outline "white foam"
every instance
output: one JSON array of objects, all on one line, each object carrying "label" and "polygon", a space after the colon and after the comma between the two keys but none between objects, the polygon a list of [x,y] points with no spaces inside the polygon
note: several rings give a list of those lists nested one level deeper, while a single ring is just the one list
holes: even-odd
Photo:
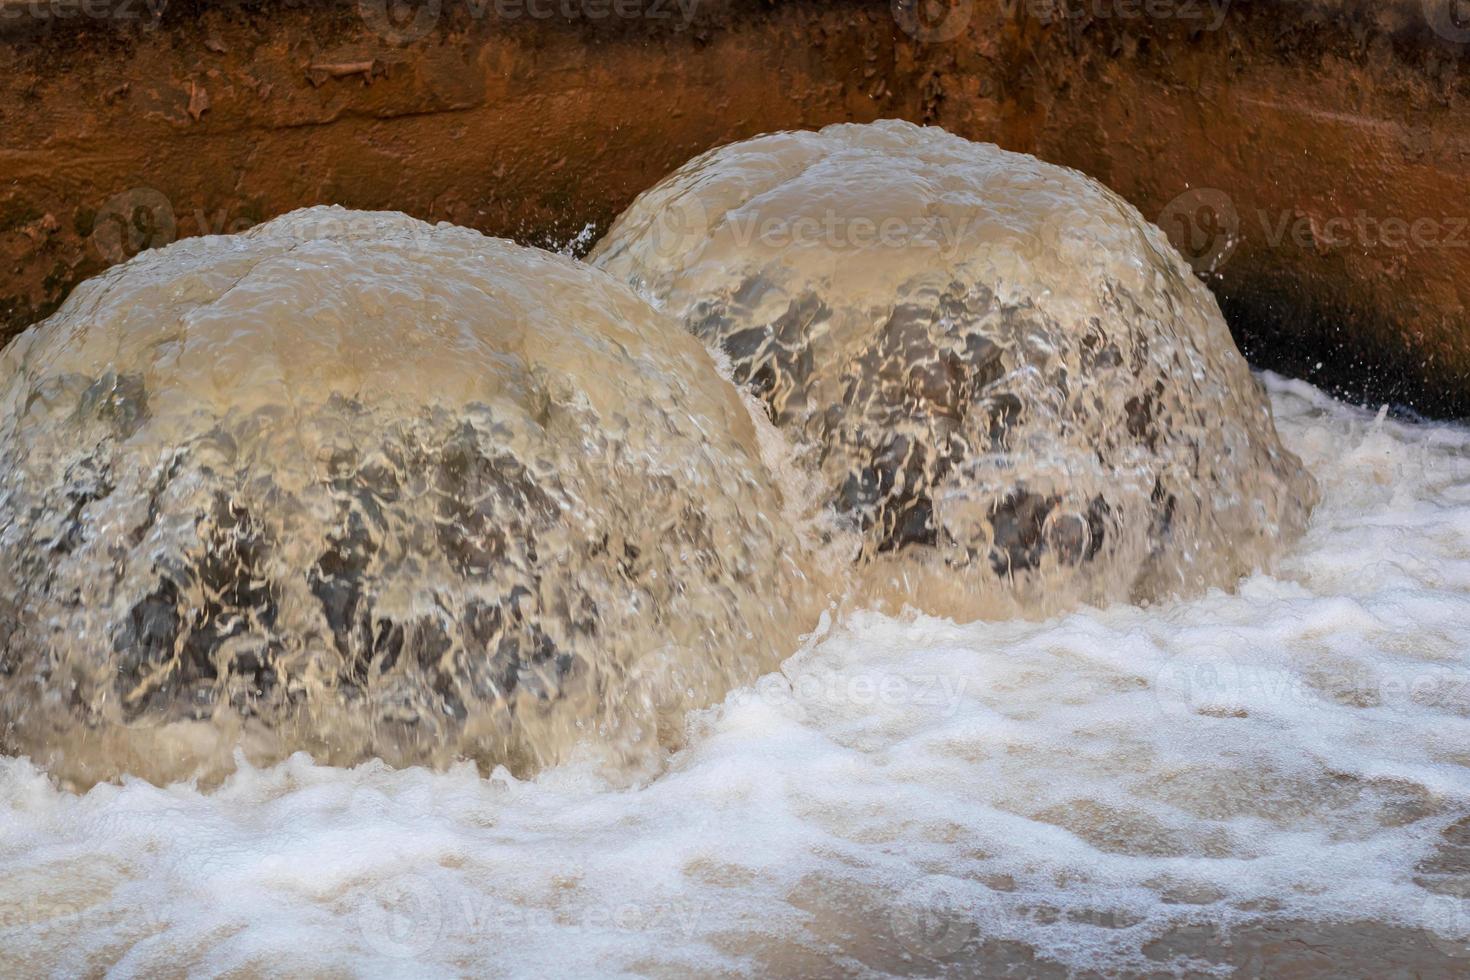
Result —
[{"label": "white foam", "polygon": [[1267,378],[1282,436],[1320,479],[1325,496],[1303,541],[1273,577],[1255,576],[1234,593],[1144,609],[1123,605],[1039,623],[970,624],[856,613],[763,680],[695,717],[689,744],[658,778],[634,790],[606,785],[593,764],[569,763],[522,783],[501,773],[318,767],[299,757],[267,770],[244,769],[214,793],[135,782],[62,793],[24,759],[0,763],[0,972],[75,974],[116,963],[115,974],[344,971],[379,976],[907,971],[962,961],[979,938],[1022,941],[1062,964],[1120,969],[1205,967],[1145,956],[1149,942],[1181,922],[1237,923],[1264,916],[1425,926],[1463,950],[1463,904],[1416,885],[1416,868],[1434,853],[1442,830],[1470,810],[1470,430],[1446,425],[1405,425],[1337,404],[1305,385]]}]

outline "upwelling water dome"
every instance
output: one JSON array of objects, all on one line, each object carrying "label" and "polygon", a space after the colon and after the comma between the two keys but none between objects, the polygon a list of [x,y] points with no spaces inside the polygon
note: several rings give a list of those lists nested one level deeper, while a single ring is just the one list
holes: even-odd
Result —
[{"label": "upwelling water dome", "polygon": [[1267,401],[1232,340],[1215,301],[1159,231],[1117,195],[1079,173],[930,128],[887,121],[762,136],[700,155],[636,200],[592,251],[590,261],[630,284],[731,360],[735,378],[753,392],[820,478],[832,506],[860,531],[871,595],[915,601],[932,610],[970,614],[1042,613],[1089,601],[1144,600],[1232,583],[1301,532],[1316,498],[1315,482],[1278,440]]},{"label": "upwelling water dome", "polygon": [[633,759],[657,739],[677,737],[679,715],[777,663],[807,624],[807,584],[781,494],[763,465],[751,415],[700,345],[622,285],[584,264],[447,225],[432,227],[399,214],[320,208],[296,212],[240,235],[193,239],[147,253],[81,286],[55,315],[17,338],[0,359],[0,744],[83,784],[127,771],[161,780],[227,768],[236,745],[263,759],[304,747],[325,761],[439,762],[464,754],[522,771],[563,757],[581,739]]}]

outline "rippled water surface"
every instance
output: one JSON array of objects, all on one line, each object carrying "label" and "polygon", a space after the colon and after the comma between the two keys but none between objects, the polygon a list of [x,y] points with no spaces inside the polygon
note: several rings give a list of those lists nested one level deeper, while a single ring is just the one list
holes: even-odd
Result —
[{"label": "rippled water surface", "polygon": [[1385,975],[1393,969],[1450,977],[1470,969],[1470,877],[1470,430],[1444,425],[1405,425],[1340,405],[1303,385],[1268,379],[1281,437],[1319,480],[1324,499],[1274,575],[1185,602],[1088,610],[1043,622],[974,623],[859,613],[831,626],[773,672],[692,718],[687,742],[659,775],[633,787],[609,785],[595,760],[574,760],[525,781],[464,766],[446,772],[317,766],[299,757],[267,769],[244,769],[210,792],[131,781],[65,793],[24,758],[0,761],[0,974],[70,974],[116,964],[116,975],[336,975],[797,973],[866,975],[1095,970]]}]

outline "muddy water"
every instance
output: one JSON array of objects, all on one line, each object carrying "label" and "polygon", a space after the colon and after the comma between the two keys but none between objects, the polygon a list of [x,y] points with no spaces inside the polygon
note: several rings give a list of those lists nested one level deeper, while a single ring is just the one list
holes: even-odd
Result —
[{"label": "muddy water", "polygon": [[307,748],[324,761],[444,762],[464,755],[524,772],[559,759],[581,738],[604,746],[613,764],[635,767],[678,738],[684,708],[706,704],[776,664],[815,621],[806,558],[747,408],[696,341],[609,278],[573,260],[401,216],[317,208],[294,213],[242,235],[192,239],[146,254],[81,287],[56,316],[27,332],[0,355],[0,607],[6,750],[29,753],[80,786],[126,772],[164,781],[230,769],[237,744],[258,762]]},{"label": "muddy water", "polygon": [[[721,216],[763,200],[770,170],[805,161],[769,192],[781,215],[854,215],[819,179],[829,160],[871,190],[896,183],[874,146],[917,165],[920,200],[890,194],[891,215],[955,218],[901,229],[949,244],[942,262],[871,250],[852,224],[813,246],[792,223],[727,239],[717,223],[675,224],[622,253],[656,271],[623,275],[685,321],[653,310],[617,281],[569,260],[400,216],[303,211],[239,237],[188,240],[108,273],[0,355],[0,615],[6,632],[0,784],[0,973],[301,975],[1146,973],[1459,974],[1470,960],[1470,738],[1470,431],[1400,423],[1334,403],[1308,386],[1250,376],[1207,298],[1153,228],[1082,177],[900,126],[776,143],[685,189]],[[728,268],[742,285],[679,306],[679,276]],[[893,608],[952,582],[958,619]],[[857,302],[870,289],[903,297],[879,309]],[[760,403],[744,401],[720,371],[732,370]],[[685,328],[719,345],[717,364]],[[887,426],[905,446],[871,442]]]},{"label": "muddy water", "polygon": [[31,754],[79,787],[127,772],[161,781],[228,772],[236,746],[261,765],[303,748],[323,762],[443,763],[464,756],[526,776],[589,739],[625,771],[645,769],[682,738],[682,716],[773,666],[815,622],[820,601],[977,618],[1049,615],[1086,603],[1145,602],[1232,585],[1300,534],[1317,492],[1312,478],[1279,442],[1265,397],[1234,346],[1213,300],[1158,231],[1118,197],[1082,175],[942,132],[893,121],[763,137],[705,154],[641,197],[594,251],[594,262],[644,292],[672,318],[589,265],[399,215],[309,208],[237,236],[211,236],[148,252],[80,288],[57,314],[17,339],[0,360],[0,616],[5,750]]},{"label": "muddy water", "polygon": [[967,974],[981,968],[1060,976],[1066,967],[1126,975],[1172,973],[1317,976],[1462,975],[1470,959],[1464,854],[1470,783],[1470,430],[1399,423],[1336,404],[1305,385],[1270,381],[1282,441],[1317,475],[1324,496],[1302,541],[1286,551],[1275,575],[1251,575],[1238,590],[1142,608],[1122,605],[1040,621],[963,625],[931,618],[858,614],[693,721],[688,740],[659,777],[632,787],[610,782],[600,761],[574,760],[528,781],[478,771],[325,767],[301,759],[236,774],[213,793],[130,780],[78,795],[58,790],[30,761],[0,763],[0,970],[72,973],[116,962],[119,977],[177,973],[438,975],[535,973],[716,974]]},{"label": "muddy water", "polygon": [[1141,601],[1233,583],[1301,532],[1315,495],[1312,478],[1279,443],[1268,409],[1211,296],[1160,233],[1116,194],[1076,172],[930,128],[891,120],[758,137],[703,154],[639,197],[588,258],[633,286],[730,359],[735,379],[748,387],[820,480],[827,501],[863,533],[873,601],[909,599],[925,608],[967,617],[1063,611],[1078,602]]}]

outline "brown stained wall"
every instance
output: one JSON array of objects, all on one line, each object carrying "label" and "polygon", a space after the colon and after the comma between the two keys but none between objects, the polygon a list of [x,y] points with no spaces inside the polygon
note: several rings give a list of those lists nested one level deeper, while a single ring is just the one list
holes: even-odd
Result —
[{"label": "brown stained wall", "polygon": [[1158,0],[1167,17],[1125,16],[1129,0],[1071,0],[1071,10],[1102,11],[1110,16],[1077,16],[1043,23],[1032,0],[976,8],[964,34],[933,55],[945,97],[937,121],[964,136],[992,133],[995,110],[970,80],[1002,66],[1003,142],[1078,168],[1110,184],[1165,229],[1216,290],[1237,337],[1252,359],[1368,399],[1402,402],[1439,415],[1470,415],[1470,105],[1466,99],[1470,27],[1447,20],[1454,0],[1230,3],[1218,18],[1203,0]]},{"label": "brown stained wall", "polygon": [[[566,242],[591,221],[598,231],[639,192],[699,150],[763,131],[896,116],[931,123],[1077,167],[1107,182],[1165,227],[1215,287],[1233,327],[1252,358],[1363,397],[1401,402],[1438,415],[1470,415],[1470,223],[1470,122],[1462,70],[1470,46],[1449,20],[1430,30],[1435,0],[1379,4],[1233,1],[1217,16],[1206,0],[1059,0],[989,0],[911,10],[905,3],[701,1],[688,18],[674,0],[638,0],[596,19],[597,0],[568,0],[573,16],[532,17],[514,0],[503,18],[468,0],[443,0],[426,36],[397,46],[351,3],[173,1],[156,24],[147,20],[148,0],[105,0],[143,18],[0,19],[0,108],[0,334],[11,334],[54,308],[74,284],[147,243],[209,231],[231,231],[312,202],[395,209],[540,244]],[[126,237],[116,215],[136,217]]]},{"label": "brown stained wall", "polygon": [[[0,332],[12,333],[55,307],[73,285],[145,243],[213,231],[236,231],[293,208],[316,203],[396,210],[536,243],[565,242],[591,221],[603,228],[639,192],[702,149],[770,130],[926,114],[925,69],[897,43],[888,7],[858,4],[701,4],[687,24],[674,0],[630,0],[658,17],[585,20],[473,17],[469,7],[446,0],[435,32],[408,46],[388,44],[349,3],[170,6],[160,25],[81,18],[47,23],[13,19],[1,45],[0,114]],[[116,216],[125,211],[140,219],[123,249]]]}]

